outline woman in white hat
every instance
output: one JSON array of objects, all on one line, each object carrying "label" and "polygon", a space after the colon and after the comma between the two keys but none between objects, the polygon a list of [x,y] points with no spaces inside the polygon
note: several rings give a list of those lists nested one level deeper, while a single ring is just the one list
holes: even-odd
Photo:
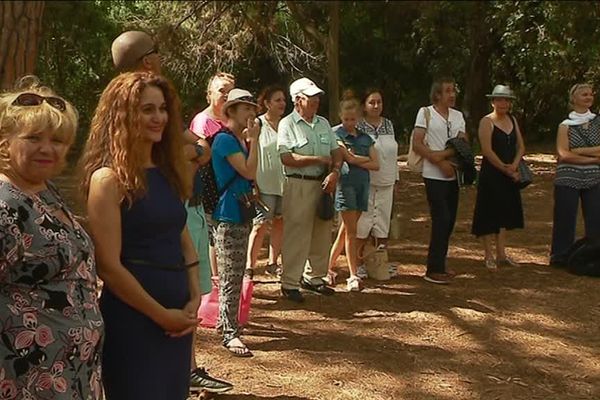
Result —
[{"label": "woman in white hat", "polygon": [[254,211],[254,206],[243,199],[252,193],[251,181],[255,179],[258,162],[258,142],[260,127],[256,119],[257,103],[248,91],[236,88],[231,90],[223,107],[223,114],[225,118],[225,128],[216,134],[212,146],[212,163],[219,193],[219,199],[212,216],[216,225],[215,242],[219,280],[219,325],[223,333],[223,344],[234,356],[249,357],[253,354],[239,338],[241,331],[238,324],[238,312],[248,245],[248,240],[253,216],[245,211]]},{"label": "woman in white hat", "polygon": [[[522,135],[515,118],[510,114],[512,103],[515,97],[509,86],[497,85],[491,94],[485,96],[491,99],[493,111],[481,119],[478,132],[483,158],[479,179],[472,229],[472,233],[483,240],[485,252],[485,266],[489,269],[495,270],[498,265],[519,265],[508,257],[505,250],[505,231],[518,228],[523,228],[524,222],[520,191],[518,184],[520,177],[518,171],[518,165],[525,151]],[[494,258],[492,239],[496,240],[496,257]]]},{"label": "woman in white hat", "polygon": [[600,117],[589,110],[594,101],[593,87],[588,83],[574,85],[569,92],[569,102],[573,111],[569,114],[569,118],[565,120],[559,125],[556,142],[558,157],[558,164],[554,181],[554,207],[553,230],[550,260],[550,264],[556,266],[565,266],[569,251],[575,240],[578,209],[580,200],[585,228],[585,235],[588,239],[600,237]]}]

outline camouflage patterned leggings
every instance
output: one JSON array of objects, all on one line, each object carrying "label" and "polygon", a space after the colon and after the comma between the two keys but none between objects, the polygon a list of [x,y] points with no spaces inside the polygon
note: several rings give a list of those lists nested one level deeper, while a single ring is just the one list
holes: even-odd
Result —
[{"label": "camouflage patterned leggings", "polygon": [[239,336],[238,312],[243,279],[246,262],[248,243],[250,228],[250,224],[235,224],[219,222],[217,226],[215,238],[218,270],[219,276],[219,319],[218,326],[222,329],[223,335],[223,343],[226,344],[231,340]]}]

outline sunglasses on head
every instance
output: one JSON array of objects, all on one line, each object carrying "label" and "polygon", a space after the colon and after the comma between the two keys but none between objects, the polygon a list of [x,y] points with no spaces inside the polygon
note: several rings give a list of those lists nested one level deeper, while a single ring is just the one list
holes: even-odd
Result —
[{"label": "sunglasses on head", "polygon": [[34,93],[21,93],[12,103],[13,106],[39,106],[45,101],[50,105],[55,108],[62,112],[66,111],[66,102],[62,99],[58,97],[48,96],[49,97],[39,95]]}]

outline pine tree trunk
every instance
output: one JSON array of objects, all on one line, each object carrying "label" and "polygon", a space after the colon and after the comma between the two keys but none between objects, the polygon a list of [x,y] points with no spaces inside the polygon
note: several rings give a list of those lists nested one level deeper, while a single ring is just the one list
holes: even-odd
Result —
[{"label": "pine tree trunk", "polygon": [[339,89],[339,42],[340,20],[340,1],[333,1],[330,6],[330,23],[327,47],[328,71],[328,87],[329,109],[329,120],[332,125],[337,124],[339,121],[338,109],[340,96]]},{"label": "pine tree trunk", "polygon": [[491,89],[490,74],[490,62],[493,52],[493,38],[486,23],[486,16],[489,5],[484,2],[479,2],[475,4],[475,10],[469,26],[473,40],[471,44],[471,56],[465,89],[465,94],[463,108],[467,124],[467,131],[472,133],[471,139],[477,137],[477,131],[480,119],[490,111],[489,102],[484,95]]},{"label": "pine tree trunk", "polygon": [[38,47],[41,35],[42,19],[45,1],[2,1],[0,5],[0,19],[2,28],[0,32],[0,88],[4,89],[12,87],[16,80],[24,75],[34,73],[35,67],[37,61]]}]

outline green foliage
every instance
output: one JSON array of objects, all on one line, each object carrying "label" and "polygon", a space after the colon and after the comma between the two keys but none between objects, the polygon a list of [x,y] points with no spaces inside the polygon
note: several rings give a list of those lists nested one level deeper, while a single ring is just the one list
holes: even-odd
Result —
[{"label": "green foliage", "polygon": [[103,89],[114,75],[110,53],[110,44],[122,28],[114,21],[106,17],[107,13],[118,6],[127,7],[127,2],[118,3],[82,1],[57,1],[55,2],[46,2],[43,25],[43,38],[40,45],[37,73],[44,83],[52,87],[76,106],[80,116],[80,133],[77,138],[76,149],[82,144],[99,97]]},{"label": "green foliage", "polygon": [[[385,114],[394,121],[400,138],[411,130],[417,108],[428,103],[430,81],[437,75],[453,75],[461,88],[459,104],[473,127],[489,107],[484,95],[497,83],[511,84],[518,96],[514,110],[530,140],[540,137],[552,138],[557,124],[567,114],[566,93],[573,82],[597,81],[600,76],[600,30],[596,29],[600,14],[600,2],[500,1],[485,2],[453,1],[406,1],[402,2],[356,1],[341,3],[341,20],[339,52],[341,86],[361,92],[366,87],[382,87],[385,98]],[[285,84],[302,75],[312,77],[321,87],[327,87],[327,60],[325,49],[329,26],[327,2],[241,1],[99,1],[47,1],[38,68],[40,77],[77,105],[85,133],[101,91],[114,75],[110,55],[110,44],[120,32],[130,29],[142,29],[154,34],[160,44],[165,74],[173,80],[182,98],[186,123],[206,105],[205,86],[209,77],[218,70],[235,73],[238,85],[256,92],[271,82]],[[323,101],[321,113],[327,114],[327,102]]]}]

